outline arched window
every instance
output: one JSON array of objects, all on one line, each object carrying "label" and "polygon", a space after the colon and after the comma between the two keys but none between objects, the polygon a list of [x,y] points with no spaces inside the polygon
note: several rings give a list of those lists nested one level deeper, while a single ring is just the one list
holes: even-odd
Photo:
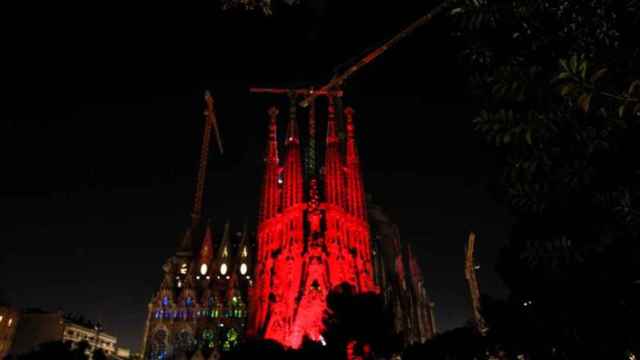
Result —
[{"label": "arched window", "polygon": [[230,328],[227,332],[224,343],[223,344],[223,350],[225,351],[229,351],[237,346],[239,338],[239,334],[234,328]]},{"label": "arched window", "polygon": [[176,339],[176,349],[180,352],[184,354],[191,354],[195,352],[197,346],[197,342],[193,335],[189,331],[183,330],[177,334]]},{"label": "arched window", "polygon": [[201,339],[202,337],[203,347],[207,348],[212,349],[215,347],[215,334],[213,330],[211,329],[205,329],[202,334]]},{"label": "arched window", "polygon": [[167,334],[165,330],[157,330],[153,335],[151,343],[151,350],[148,358],[154,360],[165,360],[167,357]]}]

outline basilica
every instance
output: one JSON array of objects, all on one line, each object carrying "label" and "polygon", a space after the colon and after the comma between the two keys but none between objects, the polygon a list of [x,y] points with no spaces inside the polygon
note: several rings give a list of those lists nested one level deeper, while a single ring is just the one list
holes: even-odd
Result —
[{"label": "basilica", "polygon": [[[367,200],[356,142],[355,113],[351,108],[342,109],[340,103],[331,94],[327,99],[325,133],[320,136],[313,107],[308,113],[308,123],[302,126],[294,105],[290,109],[285,124],[284,143],[280,142],[279,111],[274,107],[269,110],[264,172],[261,186],[256,233],[252,233],[246,224],[242,229],[233,229],[229,223],[220,231],[197,215],[179,241],[175,254],[166,261],[159,287],[149,302],[144,333],[143,353],[147,359],[204,359],[215,358],[239,345],[246,338],[261,338],[276,341],[288,348],[299,348],[304,339],[322,342],[322,319],[326,309],[326,297],[333,288],[346,283],[357,293],[376,293],[383,297],[386,305],[394,313],[394,331],[403,337],[405,344],[423,342],[435,335],[434,305],[426,290],[423,275],[410,246],[401,242],[398,228],[379,206]],[[206,122],[202,155],[208,150],[208,133],[211,122]],[[200,185],[204,174],[201,160]]]}]

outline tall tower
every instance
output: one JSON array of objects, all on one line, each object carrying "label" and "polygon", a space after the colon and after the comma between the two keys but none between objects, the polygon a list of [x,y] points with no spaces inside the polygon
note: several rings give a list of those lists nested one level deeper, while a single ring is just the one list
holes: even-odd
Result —
[{"label": "tall tower", "polygon": [[[326,306],[326,295],[335,287],[345,282],[350,284],[358,292],[379,292],[374,281],[369,228],[366,215],[360,165],[356,149],[352,109],[346,110],[348,136],[345,145],[339,141],[333,98],[329,98],[323,177],[319,178],[314,172],[310,172],[307,181],[303,178],[303,169],[300,133],[294,109],[290,110],[284,147],[284,160],[281,165],[277,155],[276,109],[270,110],[269,134],[257,237],[258,246],[256,264],[255,283],[250,296],[250,323],[248,331],[252,335],[274,340],[288,347],[298,348],[305,337],[318,341],[323,330],[322,319]],[[315,112],[310,113],[310,143],[315,144]],[[315,164],[304,164],[306,169],[316,169]],[[307,156],[307,161],[315,161],[315,156]]]},{"label": "tall tower", "polygon": [[[239,343],[245,331],[248,316],[247,312],[248,292],[252,285],[253,272],[251,238],[246,225],[241,233],[231,234],[229,222],[225,226],[223,236],[217,242],[214,230],[208,221],[203,221],[202,213],[209,146],[211,131],[216,128],[212,97],[208,93],[205,98],[207,102],[205,123],[191,224],[179,242],[176,253],[167,260],[163,267],[164,275],[158,290],[149,301],[143,341],[143,353],[145,359],[207,359],[229,351]],[[262,219],[274,216],[278,210],[274,207],[260,211]],[[277,148],[269,156],[274,159],[267,163],[276,163],[270,173],[277,174]],[[265,194],[265,198],[278,197],[277,192]]]}]

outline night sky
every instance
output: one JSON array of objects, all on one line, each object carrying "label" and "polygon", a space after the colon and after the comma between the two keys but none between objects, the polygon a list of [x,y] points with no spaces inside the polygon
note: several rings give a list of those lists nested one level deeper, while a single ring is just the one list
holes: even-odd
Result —
[{"label": "night sky", "polygon": [[[275,16],[266,18],[256,13],[221,13],[215,0],[203,8],[187,9],[155,5],[144,9],[105,7],[21,9],[9,14],[3,32],[10,35],[3,47],[2,105],[0,109],[0,245],[0,288],[15,306],[60,309],[105,322],[106,330],[119,338],[120,345],[139,350],[148,300],[160,284],[164,260],[171,255],[189,220],[202,131],[203,91],[210,88],[215,98],[226,154],[212,154],[205,198],[206,215],[211,217],[219,235],[227,217],[238,229],[246,217],[255,229],[268,106],[278,104],[284,120],[286,103],[284,98],[248,94],[249,85],[276,86],[318,85],[329,79],[335,67],[381,42],[432,7],[433,2],[303,1],[303,6],[278,8]],[[492,198],[487,189],[496,168],[494,156],[473,133],[461,72],[456,66],[457,43],[443,22],[434,22],[358,73],[347,85],[344,103],[354,107],[366,189],[399,225],[402,239],[416,248],[429,290],[436,304],[436,320],[441,331],[462,325],[470,315],[467,289],[463,274],[464,247],[469,230],[477,233],[480,290],[500,298],[506,291],[493,266],[499,249],[506,241],[511,220],[506,210]]]}]

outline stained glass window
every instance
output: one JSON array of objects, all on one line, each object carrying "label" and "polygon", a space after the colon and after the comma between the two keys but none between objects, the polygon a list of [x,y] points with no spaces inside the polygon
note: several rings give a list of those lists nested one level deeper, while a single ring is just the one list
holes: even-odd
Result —
[{"label": "stained glass window", "polygon": [[239,337],[238,333],[234,328],[230,328],[226,335],[226,339],[223,344],[223,350],[225,351],[229,351],[237,346],[238,342],[238,337]]},{"label": "stained glass window", "polygon": [[176,337],[176,349],[180,352],[186,354],[190,354],[196,351],[197,343],[196,339],[194,337],[190,332],[186,331],[181,331]]},{"label": "stained glass window", "polygon": [[209,329],[205,329],[202,334],[203,346],[211,349],[215,347],[215,334],[213,330]]},{"label": "stained glass window", "polygon": [[152,340],[151,350],[149,354],[149,359],[158,360],[163,360],[167,358],[167,346],[166,342],[167,338],[167,333],[163,330],[159,330],[154,333]]}]

